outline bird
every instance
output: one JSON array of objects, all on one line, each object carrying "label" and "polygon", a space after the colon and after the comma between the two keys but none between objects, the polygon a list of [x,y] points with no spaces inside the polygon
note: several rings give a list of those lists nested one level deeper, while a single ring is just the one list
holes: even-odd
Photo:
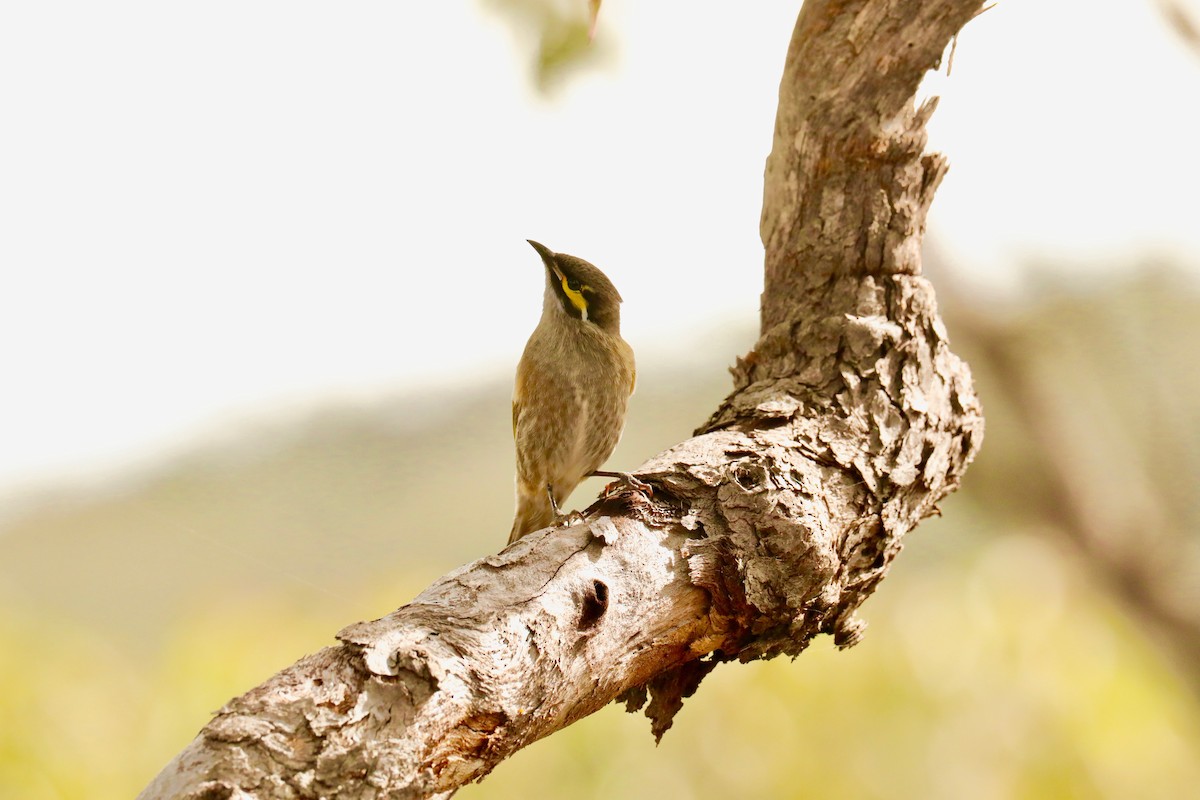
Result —
[{"label": "bird", "polygon": [[516,371],[512,404],[512,418],[516,455],[516,507],[509,544],[529,533],[551,525],[561,516],[560,507],[578,484],[605,463],[622,436],[629,398],[637,384],[634,351],[620,335],[620,294],[605,274],[591,263],[574,256],[555,252],[535,241],[527,240],[540,256],[546,272],[541,316],[525,347]]}]

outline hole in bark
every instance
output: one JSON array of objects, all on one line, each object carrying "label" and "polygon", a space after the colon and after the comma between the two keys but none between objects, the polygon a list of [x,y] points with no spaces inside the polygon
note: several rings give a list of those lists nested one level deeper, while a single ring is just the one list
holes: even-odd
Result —
[{"label": "hole in bark", "polygon": [[606,612],[608,603],[608,586],[600,580],[594,580],[588,590],[585,590],[582,598],[580,619],[577,626],[581,631],[594,626]]}]

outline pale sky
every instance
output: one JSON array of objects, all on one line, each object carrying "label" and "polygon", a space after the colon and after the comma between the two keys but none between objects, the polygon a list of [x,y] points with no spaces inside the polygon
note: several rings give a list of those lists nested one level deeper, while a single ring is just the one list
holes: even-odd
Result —
[{"label": "pale sky", "polygon": [[[697,3],[605,0],[599,37],[611,55],[606,66],[575,78],[551,101],[534,95],[527,69],[530,45],[476,1],[322,3],[293,0],[207,0],[201,3],[63,1],[4,4],[0,26],[0,501],[30,487],[109,474],[252,421],[290,415],[330,402],[351,402],[510,374],[540,310],[542,271],[526,237],[589,259],[606,271],[624,295],[625,336],[641,351],[687,347],[689,335],[717,322],[756,320],[761,258],[757,226],[779,74],[798,2]],[[961,35],[951,74],[928,82],[942,100],[930,132],[952,167],[934,205],[929,228],[981,296],[1020,292],[1029,256],[1042,256],[1078,273],[1152,251],[1175,256],[1200,273],[1200,60],[1169,35],[1151,0],[1002,0]]]}]

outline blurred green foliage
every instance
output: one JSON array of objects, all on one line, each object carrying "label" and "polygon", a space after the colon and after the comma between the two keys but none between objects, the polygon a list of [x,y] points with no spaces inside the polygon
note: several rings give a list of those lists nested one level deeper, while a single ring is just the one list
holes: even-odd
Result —
[{"label": "blurred green foliage", "polygon": [[[995,538],[952,531],[945,520],[918,534],[913,550],[921,550],[933,536],[959,539],[922,559],[903,559],[865,611],[872,630],[856,649],[838,653],[824,638],[798,660],[723,666],[702,686],[656,749],[645,720],[612,707],[517,755],[462,797],[885,798],[1184,797],[1200,780],[1200,732],[1191,698],[1147,643],[1070,562],[1034,532]],[[70,620],[0,618],[0,798],[130,798],[189,740],[214,709],[293,659],[321,647],[346,619],[293,594],[231,595],[216,604],[199,600],[164,633],[153,656],[114,647],[111,640]],[[355,599],[358,607],[382,614],[396,595],[412,595],[420,585],[404,579]],[[971,511],[960,506],[951,513],[958,522]]]},{"label": "blurred green foliage", "polygon": [[553,92],[575,73],[607,63],[612,54],[613,43],[605,38],[593,39],[588,35],[593,25],[592,6],[599,3],[586,3],[582,0],[482,0],[482,5],[507,24],[522,43],[532,41],[533,47],[522,46],[522,51],[534,51],[532,78],[536,89],[544,95]]},{"label": "blurred green foliage", "polygon": [[[336,410],[207,448],[100,491],[45,495],[40,507],[0,527],[0,798],[127,798],[135,795],[223,703],[308,652],[333,643],[332,633],[353,620],[379,616],[408,600],[434,577],[502,546],[511,513],[511,458],[507,380],[455,400],[411,398],[375,407]],[[987,443],[963,490],[909,538],[890,576],[861,612],[871,625],[861,645],[839,653],[823,638],[797,660],[721,666],[706,680],[656,748],[646,720],[613,706],[514,756],[463,798],[547,797],[710,798],[1176,798],[1189,796],[1200,783],[1200,710],[1187,682],[1054,527],[1028,478],[1045,460],[1013,411],[984,348],[949,321],[956,347],[972,352],[989,422]],[[1072,361],[1090,359],[1114,394],[1122,382],[1110,369],[1194,387],[1200,364],[1158,338],[1200,334],[1198,298],[1174,285],[1149,282],[1086,298],[1061,297],[1013,319],[1009,338],[1040,354],[1081,340],[1091,344],[1070,351]],[[747,333],[736,341],[697,343],[691,362],[645,353],[626,438],[610,463],[621,468],[688,435],[726,391],[721,365],[746,348]],[[1096,458],[1121,453],[1127,430],[1105,410],[1114,398],[1074,404],[1075,414],[1098,416],[1073,423],[1099,441]],[[1093,390],[1085,363],[1046,372],[1036,384],[1049,394],[1075,398]],[[1095,325],[1113,330],[1111,342],[1086,333]],[[1180,398],[1184,426],[1197,399]],[[1147,360],[1168,358],[1170,371],[1153,371]],[[1130,346],[1146,351],[1133,363],[1120,353]]]}]

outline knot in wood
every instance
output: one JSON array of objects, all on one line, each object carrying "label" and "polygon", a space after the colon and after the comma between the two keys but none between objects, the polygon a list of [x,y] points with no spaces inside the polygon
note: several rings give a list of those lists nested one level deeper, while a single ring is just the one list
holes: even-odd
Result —
[{"label": "knot in wood", "polygon": [[747,461],[739,461],[730,466],[729,473],[731,478],[746,492],[753,493],[764,491],[768,488],[769,473],[765,467],[755,462]]}]

